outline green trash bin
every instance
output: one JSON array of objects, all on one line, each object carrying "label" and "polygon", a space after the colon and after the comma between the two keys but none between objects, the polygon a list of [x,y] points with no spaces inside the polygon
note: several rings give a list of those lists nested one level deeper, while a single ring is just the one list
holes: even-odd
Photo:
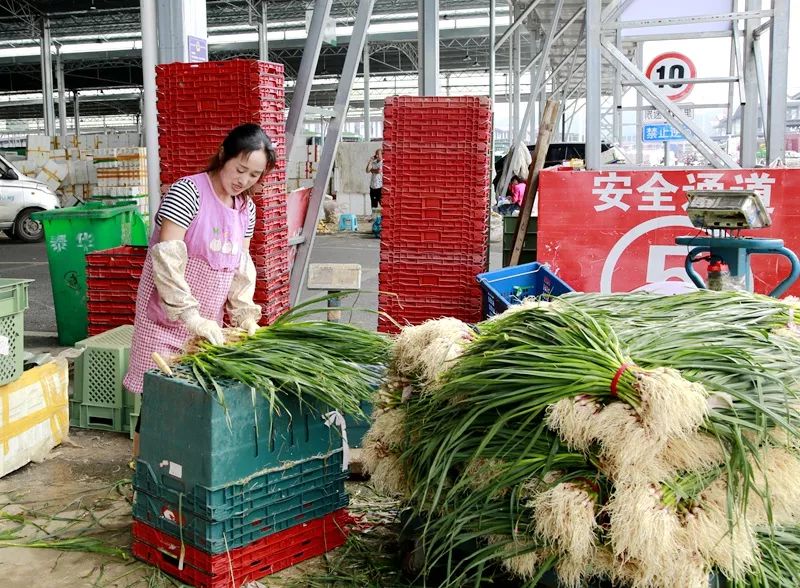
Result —
[{"label": "green trash bin", "polygon": [[111,204],[89,202],[78,206],[35,213],[32,217],[42,222],[44,229],[55,309],[59,343],[68,347],[88,336],[87,285],[85,255],[92,251],[108,249],[122,245],[147,245],[147,234],[144,222],[137,210],[137,203],[133,201],[123,201]]}]

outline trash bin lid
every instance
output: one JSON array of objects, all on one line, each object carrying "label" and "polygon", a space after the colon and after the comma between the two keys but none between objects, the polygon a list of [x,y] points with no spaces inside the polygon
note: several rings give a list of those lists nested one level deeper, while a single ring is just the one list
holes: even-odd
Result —
[{"label": "trash bin lid", "polygon": [[56,218],[91,217],[92,218],[109,218],[122,213],[134,210],[138,210],[138,205],[136,201],[125,200],[111,204],[107,204],[99,202],[88,202],[77,206],[36,212],[31,216],[36,220],[48,220]]}]

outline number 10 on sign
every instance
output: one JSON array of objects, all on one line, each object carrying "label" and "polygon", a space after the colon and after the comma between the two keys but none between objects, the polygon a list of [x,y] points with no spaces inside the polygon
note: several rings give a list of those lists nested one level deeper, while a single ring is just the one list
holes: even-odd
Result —
[{"label": "number 10 on sign", "polygon": [[675,52],[668,52],[658,56],[651,61],[646,71],[646,76],[663,91],[666,97],[673,101],[680,101],[686,98],[692,91],[694,84],[690,83],[670,83],[670,81],[697,77],[694,63],[685,55]]}]

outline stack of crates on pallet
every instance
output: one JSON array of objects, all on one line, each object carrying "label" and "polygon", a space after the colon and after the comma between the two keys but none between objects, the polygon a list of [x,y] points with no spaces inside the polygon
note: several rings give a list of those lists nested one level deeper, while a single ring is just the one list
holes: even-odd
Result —
[{"label": "stack of crates on pallet", "polygon": [[222,141],[231,129],[244,122],[257,122],[271,139],[277,155],[277,166],[253,188],[253,197],[257,210],[257,219],[250,249],[257,271],[258,279],[255,300],[263,309],[263,324],[270,323],[288,308],[289,289],[288,234],[286,211],[286,167],[284,110],[285,106],[283,65],[251,60],[231,60],[200,63],[175,63],[158,66],[157,73],[159,140],[162,192],[180,177],[195,174],[206,168],[210,157],[218,151]]},{"label": "stack of crates on pallet", "polygon": [[488,258],[488,232],[491,107],[489,100],[482,97],[391,97],[385,101],[384,116],[382,226],[379,281],[379,330],[392,333],[397,328],[383,313],[400,323],[417,324],[432,318],[451,316],[471,323],[481,319],[481,293],[475,281],[475,275],[486,270]]},{"label": "stack of crates on pallet", "polygon": [[89,336],[97,335],[121,325],[130,325],[134,322],[137,291],[147,252],[147,247],[127,246],[118,247],[86,254],[88,326]]},{"label": "stack of crates on pallet", "polygon": [[325,424],[323,407],[302,406],[289,394],[280,413],[272,414],[269,400],[247,386],[237,383],[218,382],[225,397],[225,408],[187,372],[178,369],[174,378],[151,372],[145,375],[140,436],[140,452],[133,481],[135,492],[132,552],[136,557],[195,587],[216,588],[239,586],[328,551],[344,543],[351,520],[347,512],[348,498],[343,484],[348,474],[343,462],[342,432]]},{"label": "stack of crates on pallet", "polygon": [[70,400],[70,425],[74,427],[122,432],[130,432],[131,423],[135,424],[138,413],[141,395],[128,393],[124,390],[122,382],[127,371],[133,334],[133,325],[124,325],[78,342],[75,346],[85,351],[75,360],[74,371],[73,395]]}]

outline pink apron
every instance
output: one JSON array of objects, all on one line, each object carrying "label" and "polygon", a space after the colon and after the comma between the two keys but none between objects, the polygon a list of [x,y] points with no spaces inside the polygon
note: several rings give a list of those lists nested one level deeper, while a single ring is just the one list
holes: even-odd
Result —
[{"label": "pink apron", "polygon": [[[240,262],[242,244],[249,220],[246,202],[242,201],[236,209],[225,207],[214,192],[207,173],[187,177],[196,185],[200,196],[198,213],[185,234],[188,257],[185,277],[193,295],[198,300],[200,315],[222,325],[224,308],[234,273]],[[183,346],[192,336],[181,321],[172,321],[167,318],[153,280],[152,260],[148,251],[138,289],[134,329],[129,368],[124,380],[125,389],[135,393],[142,393],[144,372],[156,368],[151,357],[154,351],[166,359],[182,352]],[[160,229],[157,225],[150,241],[151,246],[159,241]]]}]

